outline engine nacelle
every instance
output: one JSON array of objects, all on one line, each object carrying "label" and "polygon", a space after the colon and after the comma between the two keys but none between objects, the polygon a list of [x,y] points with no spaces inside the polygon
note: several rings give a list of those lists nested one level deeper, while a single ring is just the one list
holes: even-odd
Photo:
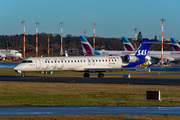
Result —
[{"label": "engine nacelle", "polygon": [[125,55],[124,57],[124,61],[128,62],[129,63],[135,62],[139,60],[140,59],[133,55]]}]

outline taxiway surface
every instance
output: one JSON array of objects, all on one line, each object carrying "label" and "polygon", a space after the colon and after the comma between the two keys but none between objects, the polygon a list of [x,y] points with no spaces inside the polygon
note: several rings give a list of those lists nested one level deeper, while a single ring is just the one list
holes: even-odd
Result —
[{"label": "taxiway surface", "polygon": [[152,85],[180,85],[180,78],[162,78],[164,79],[156,78],[114,78],[112,77],[104,78],[88,77],[90,78],[78,77],[66,77],[48,76],[27,76],[23,78],[19,76],[2,76],[1,74],[0,79],[0,81],[14,81],[31,82],[58,82],[75,83],[98,83],[115,84],[135,84]]}]

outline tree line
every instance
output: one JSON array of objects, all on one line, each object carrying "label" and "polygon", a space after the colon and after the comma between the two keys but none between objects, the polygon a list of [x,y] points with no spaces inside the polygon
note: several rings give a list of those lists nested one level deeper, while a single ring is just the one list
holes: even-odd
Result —
[{"label": "tree line", "polygon": [[[60,34],[52,34],[40,33],[42,34],[38,34],[38,49],[39,55],[47,55],[48,45],[48,36],[49,34],[50,48],[50,55],[53,51],[53,55],[60,55],[61,43],[61,38]],[[2,49],[6,49],[8,46],[8,49],[15,49],[21,52],[22,54],[23,47],[23,43],[24,35],[22,34],[18,35],[9,35],[11,36],[4,35],[0,35],[0,48]],[[124,48],[122,38],[109,38],[97,37],[95,38],[96,50],[104,49],[107,50],[124,50]],[[69,34],[64,37],[63,38],[63,50],[67,50],[70,55],[73,51],[73,49],[79,50],[78,51],[78,52],[82,51],[80,36],[73,36]],[[34,33],[33,35],[29,34],[27,35],[25,35],[25,43],[26,55],[35,55],[36,41],[36,36]],[[150,50],[161,50],[161,46],[154,45],[153,44],[151,48],[150,46]],[[93,45],[93,37],[86,37],[90,44]],[[172,50],[172,47],[170,46],[166,46],[165,44],[164,49],[165,50]],[[134,47],[135,43],[135,42],[133,38],[128,38]],[[136,44],[139,45],[139,43]]]}]

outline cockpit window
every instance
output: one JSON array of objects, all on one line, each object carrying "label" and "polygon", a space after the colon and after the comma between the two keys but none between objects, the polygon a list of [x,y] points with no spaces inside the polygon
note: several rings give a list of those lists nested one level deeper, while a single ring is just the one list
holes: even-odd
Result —
[{"label": "cockpit window", "polygon": [[32,60],[23,60],[22,63],[32,63]]},{"label": "cockpit window", "polygon": [[21,53],[19,52],[14,52],[17,53]]}]

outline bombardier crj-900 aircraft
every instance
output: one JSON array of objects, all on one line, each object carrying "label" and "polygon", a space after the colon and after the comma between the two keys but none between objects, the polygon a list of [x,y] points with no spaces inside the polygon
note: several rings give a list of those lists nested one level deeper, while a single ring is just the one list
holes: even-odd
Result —
[{"label": "bombardier crj-900 aircraft", "polygon": [[145,58],[149,49],[150,45],[153,41],[145,40],[141,45],[135,54],[136,55],[128,55],[124,56],[124,60],[123,62],[120,56],[86,56],[66,57],[32,57],[24,59],[21,63],[14,68],[15,71],[21,73],[22,78],[23,77],[25,76],[25,72],[36,71],[60,71],[64,70],[79,71],[84,72],[84,77],[88,77],[91,75],[88,73],[93,72],[99,72],[98,77],[104,77],[103,71],[104,72],[105,72],[109,70],[119,70],[125,68],[125,69],[135,67],[140,64],[144,63],[146,61]]}]

